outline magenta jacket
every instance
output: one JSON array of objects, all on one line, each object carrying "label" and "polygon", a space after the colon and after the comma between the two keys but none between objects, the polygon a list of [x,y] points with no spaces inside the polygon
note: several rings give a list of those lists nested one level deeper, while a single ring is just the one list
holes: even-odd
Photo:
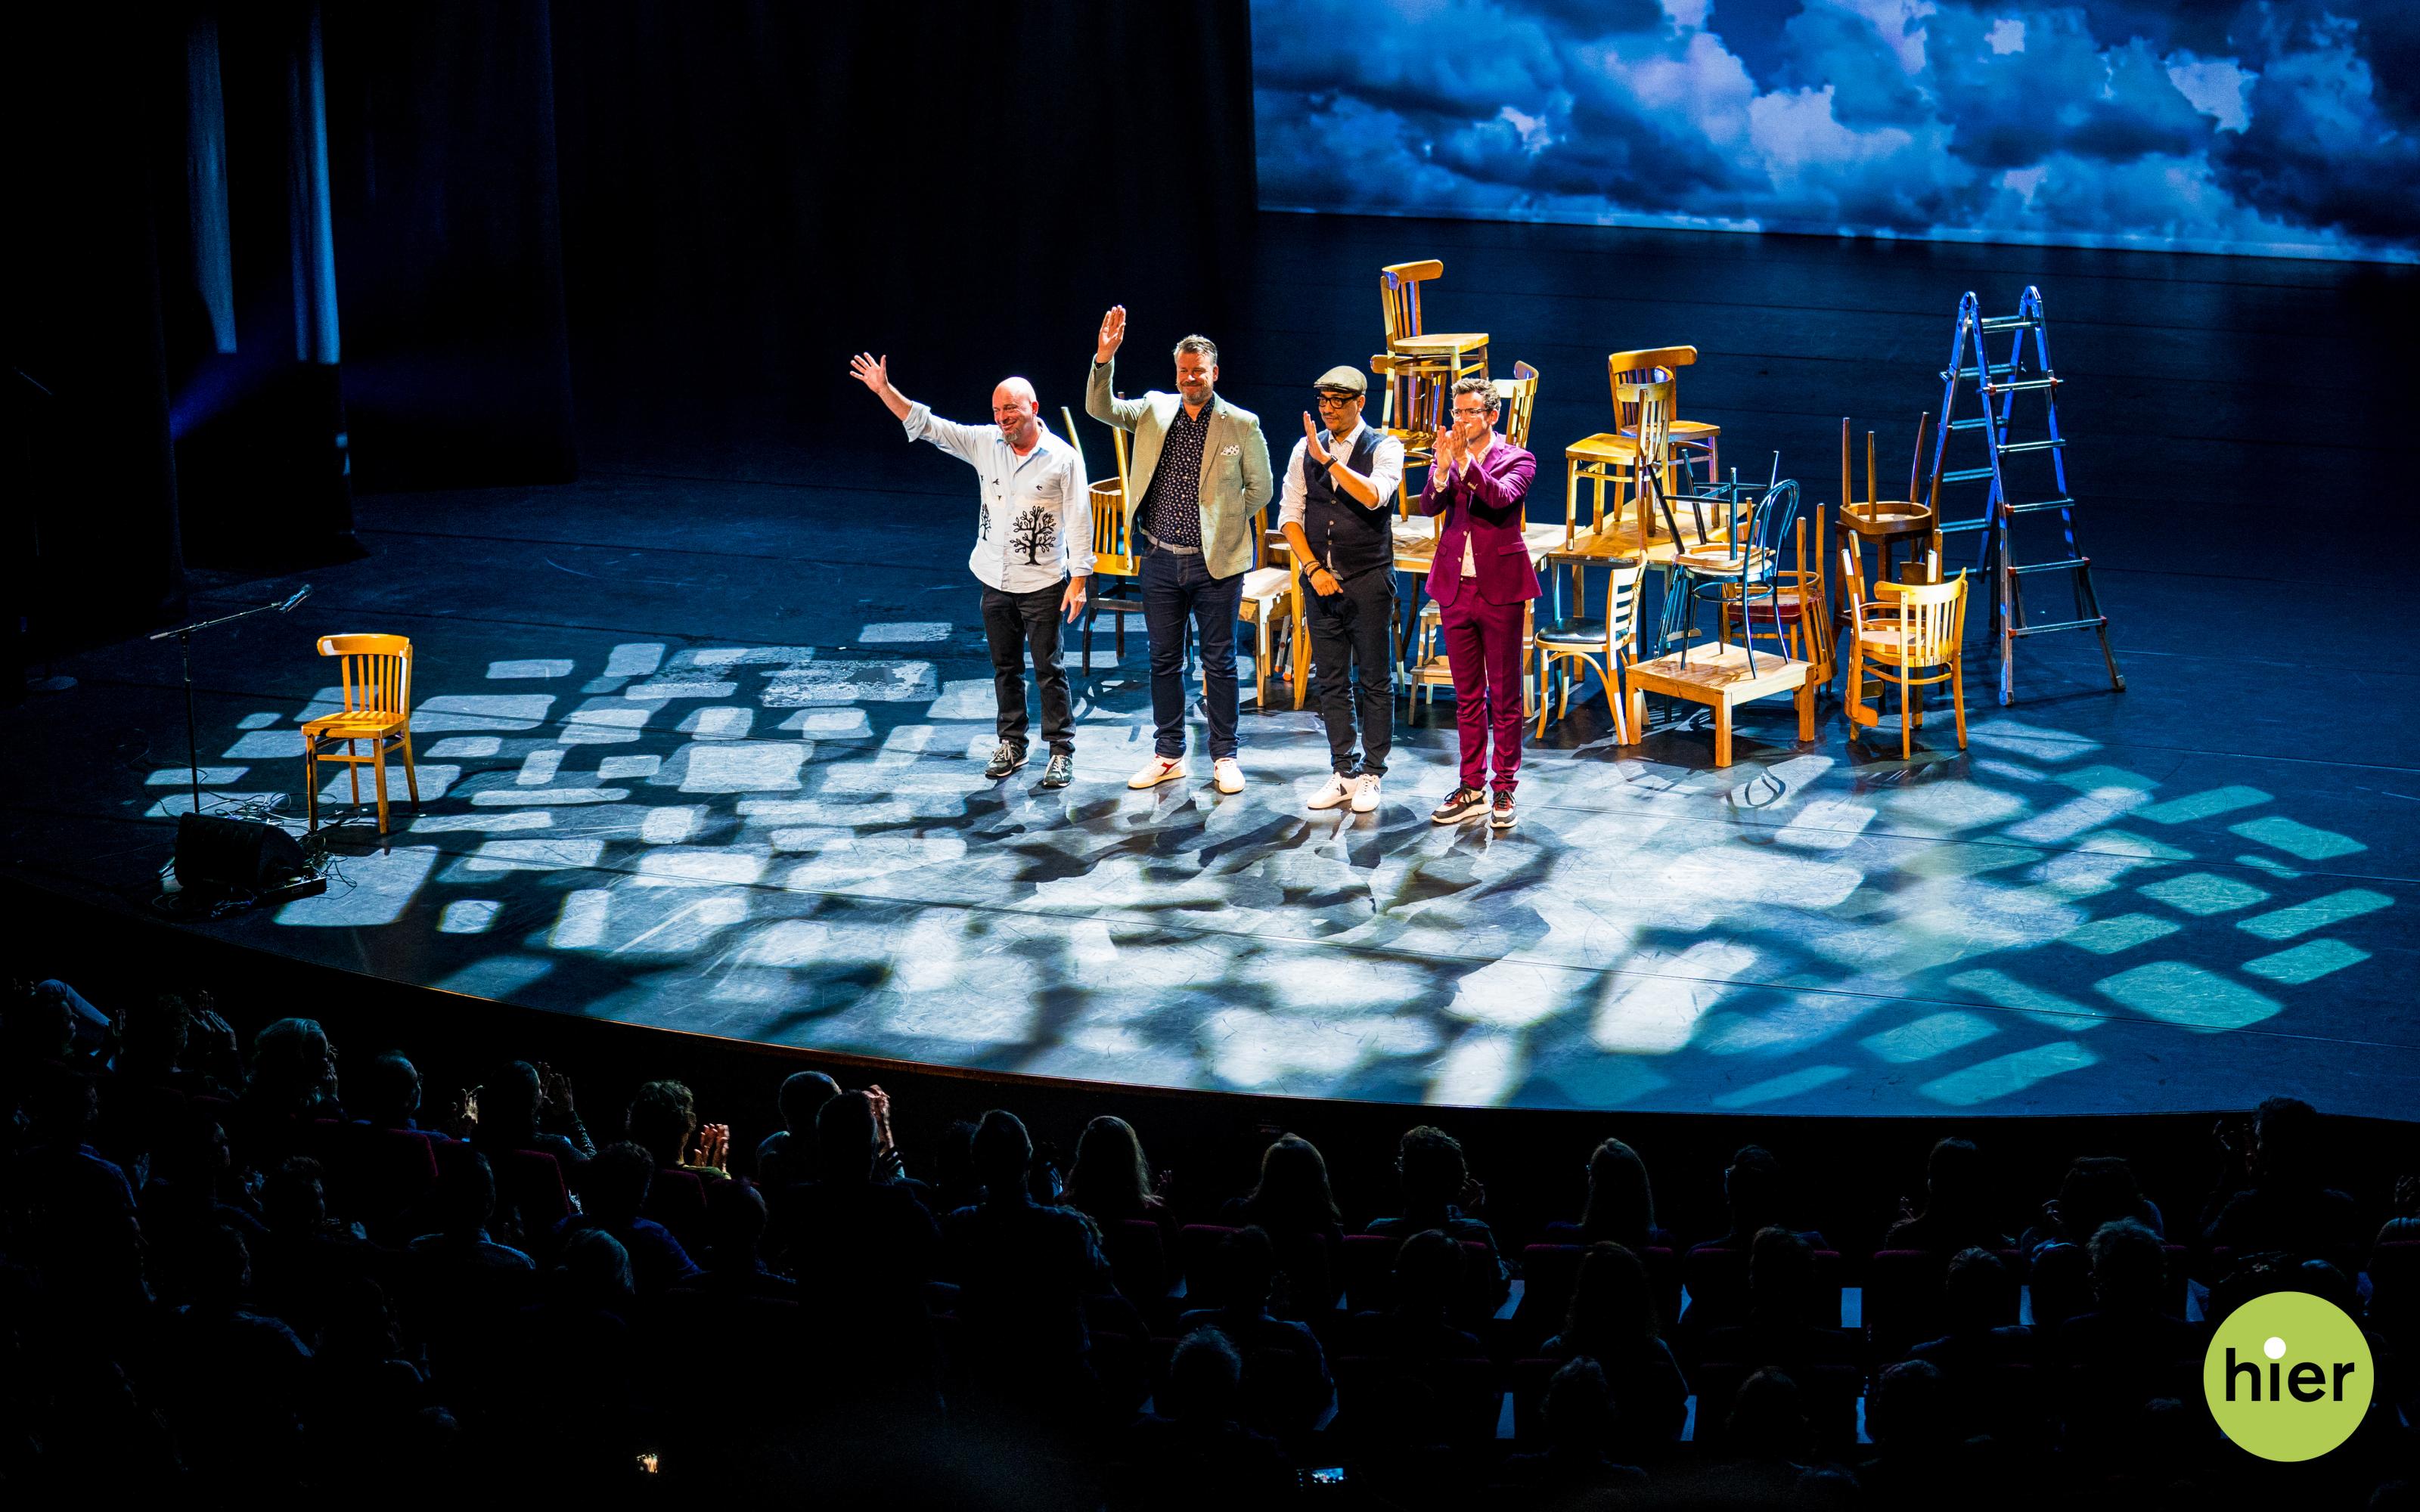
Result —
[{"label": "magenta jacket", "polygon": [[1466,536],[1470,544],[1481,600],[1502,606],[1539,597],[1540,584],[1523,536],[1526,495],[1537,469],[1533,454],[1498,437],[1481,463],[1453,470],[1433,466],[1418,506],[1422,516],[1441,516],[1438,545],[1427,582],[1428,594],[1442,606],[1453,603],[1465,579],[1461,572]]}]

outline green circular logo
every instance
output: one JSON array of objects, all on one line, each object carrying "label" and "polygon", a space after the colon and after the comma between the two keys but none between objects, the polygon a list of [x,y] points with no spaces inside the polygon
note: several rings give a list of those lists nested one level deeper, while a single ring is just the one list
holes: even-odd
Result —
[{"label": "green circular logo", "polygon": [[2262,1458],[2300,1462],[2324,1455],[2343,1443],[2360,1424],[2372,1399],[2372,1353],[2356,1322],[2335,1305],[2312,1294],[2285,1290],[2258,1297],[2239,1308],[2215,1330],[2205,1357],[2203,1381],[2206,1397],[2218,1425],[2232,1442]]}]

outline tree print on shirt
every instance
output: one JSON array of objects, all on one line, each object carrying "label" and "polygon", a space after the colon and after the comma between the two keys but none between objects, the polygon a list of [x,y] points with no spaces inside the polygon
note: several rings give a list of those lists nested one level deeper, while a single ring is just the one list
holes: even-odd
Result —
[{"label": "tree print on shirt", "polygon": [[1050,513],[1036,505],[1030,506],[1016,517],[1011,527],[1009,545],[1010,550],[1022,550],[1027,564],[1040,564],[1046,551],[1055,551],[1057,543],[1056,521]]}]

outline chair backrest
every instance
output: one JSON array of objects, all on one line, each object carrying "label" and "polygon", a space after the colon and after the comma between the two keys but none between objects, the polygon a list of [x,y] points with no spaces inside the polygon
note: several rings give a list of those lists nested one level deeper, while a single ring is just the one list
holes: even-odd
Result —
[{"label": "chair backrest", "polygon": [[1638,465],[1642,471],[1652,469],[1660,471],[1669,458],[1670,425],[1677,396],[1677,382],[1668,368],[1654,368],[1636,376],[1617,374],[1612,383],[1613,405],[1624,429],[1635,431],[1638,448]]},{"label": "chair backrest", "polygon": [[1626,558],[1616,561],[1609,573],[1607,590],[1607,619],[1608,645],[1617,646],[1636,642],[1641,596],[1639,590],[1647,567],[1643,561]]},{"label": "chair backrest", "polygon": [[410,716],[412,647],[407,637],[382,634],[349,634],[321,637],[318,643],[318,655],[338,657],[345,712]]},{"label": "chair backrest", "polygon": [[[1656,382],[1676,383],[1676,368],[1694,364],[1698,356],[1697,347],[1685,346],[1609,353],[1607,361],[1609,380],[1613,388],[1617,429],[1625,431],[1637,424],[1636,415],[1625,404],[1636,404],[1635,396],[1625,402],[1623,386]],[[1671,405],[1677,407],[1676,387]],[[1668,419],[1677,409],[1668,408]]]},{"label": "chair backrest", "polygon": [[1962,640],[1967,579],[1963,569],[1956,578],[1942,583],[1906,584],[1879,580],[1874,587],[1882,604],[1897,606],[1905,660],[1911,665],[1947,665],[1957,657]]},{"label": "chair backrest", "polygon": [[1442,261],[1433,259],[1384,267],[1381,278],[1382,311],[1388,347],[1391,351],[1402,339],[1422,333],[1419,285],[1442,275]]},{"label": "chair backrest", "polygon": [[1513,445],[1527,449],[1539,378],[1538,371],[1525,361],[1516,361],[1512,378],[1492,379],[1503,414],[1502,421],[1505,436]]},{"label": "chair backrest", "polygon": [[1862,625],[1865,619],[1867,607],[1859,538],[1852,532],[1844,530],[1840,536],[1838,549],[1841,593],[1852,627]]},{"label": "chair backrest", "polygon": [[1763,492],[1750,507],[1744,537],[1738,537],[1748,548],[1743,563],[1743,586],[1771,582],[1778,572],[1781,556],[1800,510],[1800,492],[1795,479],[1781,479]]}]

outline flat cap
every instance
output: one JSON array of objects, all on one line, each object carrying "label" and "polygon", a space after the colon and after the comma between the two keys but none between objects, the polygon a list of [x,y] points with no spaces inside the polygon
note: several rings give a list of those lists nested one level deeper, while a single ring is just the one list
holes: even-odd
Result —
[{"label": "flat cap", "polygon": [[1314,389],[1347,393],[1357,395],[1365,395],[1367,391],[1367,378],[1357,368],[1340,364],[1326,371],[1313,384]]}]

